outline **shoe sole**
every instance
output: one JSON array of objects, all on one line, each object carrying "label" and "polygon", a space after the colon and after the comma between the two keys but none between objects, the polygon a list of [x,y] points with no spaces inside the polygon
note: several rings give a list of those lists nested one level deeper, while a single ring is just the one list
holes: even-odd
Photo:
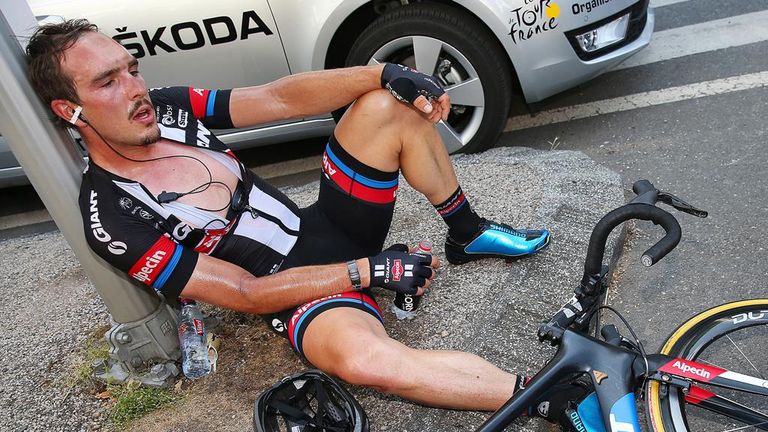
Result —
[{"label": "shoe sole", "polygon": [[445,251],[446,253],[446,258],[448,262],[455,265],[459,265],[478,260],[488,258],[500,258],[509,261],[516,261],[523,258],[531,256],[542,250],[549,244],[551,236],[547,236],[546,241],[530,253],[510,256],[511,255],[491,254],[477,254],[457,253],[450,250],[446,247]]}]

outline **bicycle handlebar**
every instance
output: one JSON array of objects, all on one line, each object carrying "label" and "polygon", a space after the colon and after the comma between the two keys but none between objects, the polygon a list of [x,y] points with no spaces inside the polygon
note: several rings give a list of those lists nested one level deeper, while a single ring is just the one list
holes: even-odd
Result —
[{"label": "bicycle handlebar", "polygon": [[642,179],[637,181],[633,185],[633,191],[636,195],[640,196],[649,191],[656,190],[654,186],[648,180]]},{"label": "bicycle handlebar", "polygon": [[602,218],[595,227],[590,238],[585,266],[583,284],[587,283],[590,276],[599,274],[604,254],[607,237],[616,226],[630,219],[638,219],[651,221],[662,226],[666,233],[664,237],[643,254],[642,261],[644,265],[649,266],[654,264],[676,247],[681,238],[681,228],[675,217],[669,213],[653,205],[642,203],[630,203],[612,211]]},{"label": "bicycle handlebar", "polygon": [[605,246],[608,236],[615,227],[624,222],[631,219],[638,219],[651,221],[657,225],[661,225],[665,231],[665,236],[645,252],[641,259],[644,266],[650,266],[656,263],[677,246],[681,237],[681,228],[675,217],[669,213],[655,206],[658,199],[659,191],[647,180],[638,180],[633,185],[633,190],[637,196],[632,202],[610,212],[600,220],[594,229],[590,238],[585,265],[584,277],[581,284],[585,286],[589,282],[589,278],[599,274],[604,254]]},{"label": "bicycle handlebar", "polygon": [[603,291],[603,280],[608,270],[602,266],[607,239],[615,227],[628,220],[635,219],[651,221],[665,230],[665,236],[643,253],[641,260],[645,266],[651,266],[663,258],[677,246],[681,238],[681,229],[676,217],[655,205],[659,200],[681,210],[706,218],[706,213],[691,206],[670,194],[659,191],[647,180],[638,180],[633,185],[633,190],[637,195],[631,202],[608,213],[596,225],[591,234],[585,261],[584,272],[580,286],[575,290],[573,298],[556,313],[551,320],[540,327],[538,334],[540,341],[548,340],[555,345],[561,339],[563,330],[575,323],[581,326],[588,322],[598,303],[598,299]]}]

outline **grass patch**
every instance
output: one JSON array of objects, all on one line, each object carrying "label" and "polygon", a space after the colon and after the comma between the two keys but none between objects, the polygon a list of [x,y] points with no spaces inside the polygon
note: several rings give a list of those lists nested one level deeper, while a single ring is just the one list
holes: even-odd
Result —
[{"label": "grass patch", "polygon": [[104,332],[109,329],[109,326],[101,326],[90,333],[85,343],[85,354],[82,363],[75,369],[70,381],[70,387],[79,386],[85,387],[92,392],[103,386],[94,378],[91,364],[96,360],[105,359],[109,358],[109,346],[103,337]]},{"label": "grass patch", "polygon": [[169,389],[144,387],[132,385],[114,385],[108,384],[107,389],[116,401],[111,410],[111,419],[114,424],[118,426],[122,426],[147,414],[162,407],[178,400],[180,396]]},{"label": "grass patch", "polygon": [[143,387],[137,382],[129,382],[125,384],[106,383],[96,378],[93,374],[92,364],[97,360],[105,360],[109,358],[109,345],[104,338],[105,332],[109,330],[111,326],[105,325],[97,328],[90,332],[85,342],[85,349],[80,363],[71,374],[68,384],[71,392],[76,386],[100,400],[109,400],[112,405],[109,409],[111,423],[120,427],[149,413],[182,398],[182,396],[171,389]]},{"label": "grass patch", "polygon": [[75,369],[73,385],[87,385],[90,381],[95,379],[93,375],[92,363],[96,360],[107,359],[109,355],[109,348],[106,342],[101,342],[87,348],[84,361],[85,362]]}]

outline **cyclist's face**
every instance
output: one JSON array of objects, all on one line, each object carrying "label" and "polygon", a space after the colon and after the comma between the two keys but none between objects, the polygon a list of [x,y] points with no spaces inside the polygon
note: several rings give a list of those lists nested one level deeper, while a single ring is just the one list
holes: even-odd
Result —
[{"label": "cyclist's face", "polygon": [[159,140],[159,129],[156,123],[154,108],[150,101],[146,84],[139,72],[137,60],[115,41],[100,32],[85,33],[65,54],[62,60],[62,68],[74,81],[85,121],[105,139],[114,145],[127,146],[145,145]]}]

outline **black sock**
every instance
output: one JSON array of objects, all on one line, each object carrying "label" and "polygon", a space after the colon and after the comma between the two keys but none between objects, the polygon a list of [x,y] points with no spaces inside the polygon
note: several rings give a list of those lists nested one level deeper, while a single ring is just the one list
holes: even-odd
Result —
[{"label": "black sock", "polygon": [[482,223],[482,219],[473,211],[460,186],[459,186],[455,192],[444,202],[434,206],[449,228],[448,235],[455,241],[459,243],[465,243],[470,240],[478,230],[479,225]]},{"label": "black sock", "polygon": [[514,385],[512,394],[514,395],[515,394],[526,387],[531,378],[521,374],[516,374],[516,377]]}]

